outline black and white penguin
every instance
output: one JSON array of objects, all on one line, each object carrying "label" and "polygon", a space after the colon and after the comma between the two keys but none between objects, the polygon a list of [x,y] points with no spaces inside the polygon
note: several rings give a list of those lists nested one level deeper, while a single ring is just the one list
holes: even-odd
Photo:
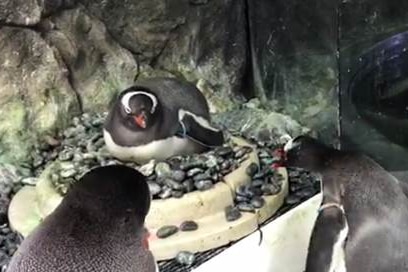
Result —
[{"label": "black and white penguin", "polygon": [[107,148],[111,154],[121,160],[143,163],[153,159],[162,160],[175,155],[198,153],[213,147],[222,145],[224,141],[223,132],[210,124],[210,117],[208,104],[202,93],[191,83],[172,78],[152,78],[139,82],[135,85],[121,92],[108,115],[104,128],[104,137]]},{"label": "black and white penguin", "polygon": [[342,271],[355,272],[359,271],[382,272],[390,271],[397,272],[408,271],[408,200],[397,180],[374,161],[366,156],[357,153],[338,150],[325,145],[317,140],[307,136],[300,136],[289,141],[284,148],[286,166],[304,168],[320,174],[323,198],[311,237],[306,264],[306,272],[324,271],[337,272]]},{"label": "black and white penguin", "polygon": [[68,192],[60,204],[22,243],[12,258],[8,268],[7,272],[64,272],[68,271],[89,272],[151,272],[158,271],[158,267],[147,245],[147,233],[143,223],[150,207],[151,197],[144,175],[133,169],[125,166],[116,165],[96,168],[85,174]]}]

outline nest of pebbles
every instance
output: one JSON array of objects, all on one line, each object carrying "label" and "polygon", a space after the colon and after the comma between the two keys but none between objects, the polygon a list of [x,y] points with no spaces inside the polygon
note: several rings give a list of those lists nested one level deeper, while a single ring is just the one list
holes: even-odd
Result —
[{"label": "nest of pebbles", "polygon": [[[0,272],[5,271],[10,258],[22,240],[21,236],[10,230],[7,218],[7,209],[12,196],[24,185],[36,185],[39,176],[50,163],[58,162],[52,170],[51,179],[60,194],[65,195],[71,185],[93,167],[115,164],[124,164],[139,170],[147,176],[150,189],[154,199],[163,199],[171,197],[180,197],[189,192],[197,190],[206,190],[210,188],[224,176],[238,168],[241,162],[245,161],[252,148],[236,146],[228,137],[225,145],[209,152],[197,155],[175,157],[159,163],[151,162],[143,166],[132,163],[124,163],[112,157],[105,148],[102,132],[103,123],[106,117],[106,113],[94,115],[85,114],[72,120],[72,125],[54,138],[49,137],[45,143],[35,145],[35,150],[31,155],[31,162],[25,165],[15,166],[8,165],[0,167]],[[251,212],[263,206],[262,195],[273,195],[281,192],[282,178],[269,166],[277,160],[270,151],[277,148],[277,141],[260,141],[255,138],[245,138],[256,147],[260,163],[259,168],[256,164],[248,166],[247,174],[253,178],[250,184],[237,188],[234,206],[226,208],[226,218],[231,221],[239,218],[241,212]],[[313,175],[301,169],[288,169],[289,179],[289,194],[282,209],[286,210],[300,203],[314,195],[319,191],[319,182]],[[172,272],[185,271],[185,262],[176,260],[158,263],[160,267]],[[194,254],[196,260],[191,267],[196,267],[207,259],[203,254],[211,255],[210,253]],[[231,131],[230,135],[243,137],[239,133]],[[190,258],[189,265],[194,262]]]}]

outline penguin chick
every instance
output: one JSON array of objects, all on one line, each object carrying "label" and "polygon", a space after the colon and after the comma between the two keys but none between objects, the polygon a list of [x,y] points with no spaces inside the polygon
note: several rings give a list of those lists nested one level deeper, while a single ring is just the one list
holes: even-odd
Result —
[{"label": "penguin chick", "polygon": [[144,226],[145,218],[150,208],[151,196],[144,176],[134,169],[124,166],[115,165],[95,168],[86,173],[80,180],[73,185],[60,204],[22,243],[12,258],[7,272],[64,272],[68,271],[89,272],[152,272],[157,271],[157,266],[153,256],[146,246],[146,232]]}]

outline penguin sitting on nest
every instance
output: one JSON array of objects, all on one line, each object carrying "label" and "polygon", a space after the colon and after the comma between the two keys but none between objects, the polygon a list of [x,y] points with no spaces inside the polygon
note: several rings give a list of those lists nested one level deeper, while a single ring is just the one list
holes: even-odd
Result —
[{"label": "penguin sitting on nest", "polygon": [[331,272],[338,271],[359,272],[363,271],[378,272],[397,272],[408,271],[408,200],[397,180],[374,161],[364,155],[338,150],[331,148],[308,136],[300,136],[289,141],[284,148],[286,166],[300,167],[320,174],[323,198],[310,240],[306,264],[306,272],[326,271]]},{"label": "penguin sitting on nest", "polygon": [[175,155],[182,155],[202,152],[210,148],[222,145],[224,141],[223,132],[210,124],[210,117],[208,104],[202,93],[191,83],[171,78],[152,78],[140,82],[120,93],[105,122],[104,129],[104,137],[107,148],[112,155],[123,161],[134,161],[140,163],[144,163],[152,159],[162,160]]},{"label": "penguin sitting on nest", "polygon": [[85,174],[68,192],[60,204],[23,242],[13,256],[8,268],[7,272],[64,272],[68,271],[87,272],[158,272],[158,268],[153,256],[148,248],[148,233],[144,226],[145,219],[150,207],[151,198],[149,189],[144,176],[137,171],[129,167],[116,165],[96,168]]}]

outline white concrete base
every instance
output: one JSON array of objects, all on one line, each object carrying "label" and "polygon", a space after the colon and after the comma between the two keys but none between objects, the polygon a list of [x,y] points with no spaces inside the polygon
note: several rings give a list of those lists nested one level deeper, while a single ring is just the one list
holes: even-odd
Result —
[{"label": "white concrete base", "polygon": [[224,272],[227,266],[228,271],[241,272],[304,272],[307,250],[312,229],[317,216],[322,197],[320,193],[312,198],[293,209],[261,228],[263,233],[262,243],[259,246],[260,238],[260,232],[258,231],[248,236],[211,259],[197,268],[192,272]]}]

